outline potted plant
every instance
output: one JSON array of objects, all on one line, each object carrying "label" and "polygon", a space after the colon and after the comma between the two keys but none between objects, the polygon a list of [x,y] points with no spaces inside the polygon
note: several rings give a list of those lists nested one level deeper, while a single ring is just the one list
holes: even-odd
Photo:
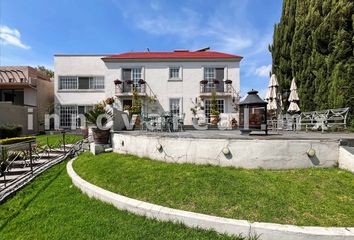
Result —
[{"label": "potted plant", "polygon": [[133,90],[132,106],[126,106],[126,109],[124,110],[128,110],[130,116],[134,121],[134,126],[136,127],[140,127],[141,120],[140,117],[141,114],[142,102],[137,92],[138,91]]},{"label": "potted plant", "polygon": [[108,97],[105,101],[106,104],[108,105],[112,105],[114,102],[114,98],[112,97]]},{"label": "potted plant", "polygon": [[[100,144],[107,144],[109,139],[110,129],[106,129],[108,121],[107,117],[110,118],[112,117],[112,113],[110,111],[106,110],[106,104],[107,103],[104,102],[94,105],[93,109],[85,114],[86,120],[87,123],[94,126],[92,129],[93,137],[95,143]],[[101,119],[101,122],[98,122],[99,118],[103,115],[107,116]],[[106,128],[102,129],[99,127],[102,126]]]},{"label": "potted plant", "polygon": [[192,121],[193,125],[198,125],[198,122],[199,118],[197,117],[197,113],[198,109],[197,111],[197,106],[195,106],[190,109],[192,113],[193,117],[192,115]]},{"label": "potted plant", "polygon": [[210,120],[211,124],[216,125],[219,121],[219,116],[220,114],[219,109],[217,103],[216,97],[216,93],[215,90],[213,90],[211,95],[210,104]]}]

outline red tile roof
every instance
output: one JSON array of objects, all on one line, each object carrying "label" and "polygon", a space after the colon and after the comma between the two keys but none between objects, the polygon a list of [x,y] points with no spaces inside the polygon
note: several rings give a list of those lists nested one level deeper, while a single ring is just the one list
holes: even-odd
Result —
[{"label": "red tile roof", "polygon": [[103,57],[102,59],[209,59],[207,58],[214,59],[242,59],[242,57],[241,56],[224,53],[220,52],[208,51],[186,51],[176,50],[178,51],[170,52],[130,52]]}]

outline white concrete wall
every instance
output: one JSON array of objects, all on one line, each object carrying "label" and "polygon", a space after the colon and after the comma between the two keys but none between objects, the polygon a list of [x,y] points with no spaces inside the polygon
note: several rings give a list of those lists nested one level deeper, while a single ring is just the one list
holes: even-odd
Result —
[{"label": "white concrete wall", "polygon": [[339,150],[339,157],[338,161],[339,165],[339,168],[347,170],[353,173],[354,173],[354,147],[340,147]]},{"label": "white concrete wall", "polygon": [[[91,105],[115,95],[114,79],[122,79],[122,69],[132,67],[143,67],[143,78],[152,90],[157,96],[158,102],[166,112],[169,110],[169,98],[182,98],[182,112],[186,113],[186,124],[191,124],[192,115],[190,109],[192,107],[191,100],[199,96],[200,90],[200,82],[203,78],[203,67],[225,67],[224,78],[233,81],[232,85],[236,91],[240,91],[240,67],[239,62],[134,62],[130,63],[114,62],[104,62],[100,59],[104,56],[55,56],[54,62],[55,68],[55,102],[59,104]],[[100,92],[83,90],[75,91],[58,91],[58,76],[66,76],[91,75],[103,75],[105,78],[105,91]],[[182,81],[169,81],[169,68],[175,66],[182,67]],[[233,112],[231,97],[219,97],[225,99],[225,112]]]},{"label": "white concrete wall", "polygon": [[[54,61],[54,66],[55,72],[54,81],[55,103],[63,105],[92,105],[97,103],[103,100],[109,96],[113,96],[112,88],[115,84],[107,82],[106,73],[106,68],[103,61],[100,59],[104,56],[97,56],[55,56]],[[73,91],[63,90],[58,90],[58,82],[59,76],[81,76],[79,75],[88,76],[105,76],[106,85],[104,91],[100,90],[99,91],[93,90],[77,90]]]},{"label": "white concrete wall", "polygon": [[[186,115],[185,124],[191,125],[192,114],[190,110],[193,106],[191,101],[200,96],[200,82],[204,77],[203,67],[225,67],[224,80],[229,79],[233,81],[232,85],[236,91],[240,91],[240,73],[239,62],[157,62],[146,62],[132,63],[108,62],[106,64],[108,70],[106,76],[107,76],[106,83],[111,84],[116,79],[122,79],[121,74],[123,68],[138,67],[143,67],[143,78],[156,95],[159,103],[165,111],[169,111],[169,98],[182,98],[182,110]],[[182,67],[182,81],[169,81],[169,67]],[[225,112],[234,112],[232,106],[232,98],[230,97],[220,97],[220,99],[225,99]]]},{"label": "white concrete wall", "polygon": [[[120,153],[127,153],[162,161],[180,163],[208,164],[224,166],[229,166],[252,169],[254,168],[275,169],[290,169],[314,167],[334,167],[338,161],[338,151],[339,145],[338,141],[322,140],[245,140],[212,139],[167,137],[146,136],[142,135],[136,136],[118,133],[113,133],[112,138],[112,143],[114,151]],[[306,152],[311,146],[316,152],[316,156],[312,158],[308,157]],[[222,151],[224,147],[228,147],[231,154],[226,157]],[[162,144],[162,150],[160,151],[155,148],[157,144]]]}]

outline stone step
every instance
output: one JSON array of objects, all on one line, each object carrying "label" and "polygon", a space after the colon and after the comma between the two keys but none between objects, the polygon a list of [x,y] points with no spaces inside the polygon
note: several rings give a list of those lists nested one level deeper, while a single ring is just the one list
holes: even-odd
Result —
[{"label": "stone step", "polygon": [[[29,167],[30,165],[30,160],[16,160],[18,161],[14,161],[11,165],[12,168],[18,168]],[[32,161],[32,165],[35,166],[42,164],[50,160],[46,159],[35,159]]]},{"label": "stone step", "polygon": [[31,170],[31,168],[29,167],[15,167],[17,168],[13,167],[15,168],[10,168],[8,172],[6,172],[7,177],[9,175],[18,175],[22,174]]},{"label": "stone step", "polygon": [[5,180],[7,184],[8,183],[18,178],[20,175],[5,175],[6,181],[3,176],[1,177],[0,178],[0,183],[5,183]]}]

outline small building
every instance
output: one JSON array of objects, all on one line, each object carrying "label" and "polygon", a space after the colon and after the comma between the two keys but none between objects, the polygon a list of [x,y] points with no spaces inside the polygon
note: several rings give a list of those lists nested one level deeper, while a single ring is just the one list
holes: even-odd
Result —
[{"label": "small building", "polygon": [[49,112],[51,107],[53,106],[54,96],[54,92],[53,83],[49,77],[36,70],[36,69],[29,66],[0,66],[0,125],[7,124],[22,125],[22,134],[27,134],[36,133],[40,131],[44,131],[44,115]]},{"label": "small building", "polygon": [[[55,85],[55,104],[59,106],[57,109],[60,116],[60,128],[70,128],[72,115],[81,114],[92,108],[93,105],[109,97],[114,97],[118,110],[124,110],[132,105],[133,92],[137,93],[143,100],[142,109],[143,114],[170,112],[175,115],[185,116],[184,123],[191,126],[193,114],[190,109],[196,101],[201,101],[204,106],[203,110],[207,120],[210,121],[210,103],[211,95],[215,90],[219,111],[224,114],[235,113],[240,87],[240,63],[242,57],[231,54],[202,49],[197,51],[177,50],[170,52],[131,52],[111,55],[107,54],[97,55],[58,54],[54,56],[55,75],[54,79]],[[154,100],[152,104],[150,99]]]}]

